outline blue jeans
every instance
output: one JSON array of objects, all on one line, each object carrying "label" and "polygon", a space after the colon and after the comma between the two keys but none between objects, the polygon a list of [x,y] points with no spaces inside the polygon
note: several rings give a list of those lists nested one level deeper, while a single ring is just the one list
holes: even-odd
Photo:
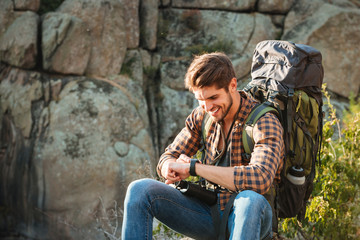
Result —
[{"label": "blue jeans", "polygon": [[[207,204],[203,203],[197,199],[183,195],[181,192],[161,182],[151,179],[142,179],[132,182],[129,186],[126,195],[124,205],[124,213],[122,229],[122,240],[129,240],[133,239],[137,240],[152,239],[152,229],[154,217],[172,229],[182,234],[195,239],[217,239],[210,208]],[[271,206],[263,196],[253,191],[248,190],[241,192],[236,196],[233,207],[228,219],[228,227],[230,234],[230,239],[265,239],[270,237],[272,232],[272,213]]]}]

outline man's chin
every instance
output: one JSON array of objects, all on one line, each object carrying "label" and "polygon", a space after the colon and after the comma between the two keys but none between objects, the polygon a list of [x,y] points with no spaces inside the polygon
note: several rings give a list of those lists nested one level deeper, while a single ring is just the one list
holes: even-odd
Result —
[{"label": "man's chin", "polygon": [[222,121],[223,119],[223,117],[219,117],[210,115],[212,120],[218,123]]}]

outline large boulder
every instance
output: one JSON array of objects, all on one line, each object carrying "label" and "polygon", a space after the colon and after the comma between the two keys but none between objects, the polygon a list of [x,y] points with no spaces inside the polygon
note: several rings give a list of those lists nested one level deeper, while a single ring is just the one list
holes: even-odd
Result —
[{"label": "large boulder", "polygon": [[119,73],[125,56],[127,47],[126,28],[124,13],[124,6],[120,1],[112,0],[65,0],[57,10],[58,12],[67,13],[81,19],[86,25],[92,40],[91,52],[89,61],[85,73],[87,75],[98,76],[102,77]]},{"label": "large boulder", "polygon": [[[349,97],[351,93],[358,95],[360,87],[359,76],[360,78],[360,59],[356,56],[360,56],[360,48],[354,48],[358,43],[360,39],[360,30],[359,26],[360,18],[360,10],[358,9],[340,7],[328,4],[321,1],[298,1],[292,10],[288,15],[285,21],[285,32],[282,39],[310,45],[316,48],[322,52],[324,69],[325,73],[324,80],[330,90],[344,97]],[[307,3],[312,5],[311,9]],[[310,9],[310,13],[307,9]]]},{"label": "large boulder", "polygon": [[[146,130],[147,128],[134,105],[127,96],[130,92],[123,92],[124,88],[120,88],[105,81],[81,78],[77,80],[73,80],[64,87],[59,96],[59,100],[50,102],[49,107],[43,110],[42,116],[47,117],[48,128],[41,130],[45,133],[37,142],[34,148],[34,163],[42,177],[44,188],[42,193],[45,200],[44,207],[49,214],[59,217],[64,222],[73,222],[73,228],[87,229],[88,233],[74,231],[69,228],[71,236],[75,239],[85,239],[96,233],[95,220],[104,217],[103,212],[114,207],[114,200],[121,208],[127,184],[140,176],[150,176],[151,162],[153,155],[151,151],[151,138]],[[69,227],[63,225],[64,230]],[[60,228],[58,223],[55,228]]]},{"label": "large boulder", "polygon": [[[140,177],[150,177],[155,165],[155,157],[146,114],[146,100],[138,93],[143,90],[125,76],[112,80],[87,78],[83,77],[55,78],[17,69],[2,68],[1,77],[1,118],[2,122],[1,137],[1,146],[5,147],[0,166],[1,175],[2,189],[0,196],[0,204],[10,212],[8,216],[17,232],[35,239],[103,239],[105,232],[111,232],[116,225],[121,225],[121,210],[126,188],[131,181]],[[15,199],[29,199],[26,203]],[[120,232],[112,233],[119,238]]]},{"label": "large boulder", "polygon": [[52,12],[43,16],[42,25],[42,40],[41,44],[42,46],[43,68],[48,71],[66,74],[73,74],[80,75],[84,74],[90,57],[91,49],[91,40],[89,32],[86,26],[82,20],[69,14]]},{"label": "large boulder", "polygon": [[27,11],[16,18],[3,34],[0,38],[0,60],[13,66],[14,66],[26,69],[31,69],[35,67],[37,63],[37,59],[38,49],[37,45],[38,35],[38,31],[39,17],[35,12]]}]

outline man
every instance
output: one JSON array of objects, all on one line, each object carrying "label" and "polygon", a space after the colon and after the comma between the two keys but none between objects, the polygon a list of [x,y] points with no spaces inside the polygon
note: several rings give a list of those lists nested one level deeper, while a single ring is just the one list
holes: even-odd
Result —
[{"label": "man", "polygon": [[[253,137],[255,142],[254,151],[249,159],[245,157],[241,137],[245,121],[251,110],[258,103],[242,91],[237,91],[237,83],[234,70],[230,60],[225,54],[216,52],[195,57],[188,70],[185,79],[185,84],[199,102],[199,106],[187,117],[185,126],[161,156],[158,165],[158,175],[165,179],[165,183],[150,179],[137,180],[129,185],[124,206],[124,217],[122,233],[122,239],[152,239],[152,225],[154,217],[176,231],[195,239],[217,239],[217,230],[211,214],[211,207],[197,198],[186,196],[176,189],[168,185],[189,177],[190,173],[200,176],[208,181],[221,187],[218,196],[217,206],[221,217],[232,193],[236,193],[232,209],[228,217],[228,230],[230,234],[230,239],[270,239],[272,232],[272,210],[270,205],[263,195],[268,192],[274,181],[279,181],[284,153],[283,130],[277,117],[271,113],[267,113],[256,122],[253,132]],[[206,149],[205,156],[202,164],[190,161],[190,157],[194,155],[201,147],[202,131],[202,125],[205,114],[209,114],[212,122],[206,137],[205,145]]]}]

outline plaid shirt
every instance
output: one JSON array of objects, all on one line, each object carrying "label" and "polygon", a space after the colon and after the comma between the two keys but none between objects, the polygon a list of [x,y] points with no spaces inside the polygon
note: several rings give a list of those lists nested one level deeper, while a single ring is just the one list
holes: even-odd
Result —
[{"label": "plaid shirt", "polygon": [[[250,159],[243,158],[244,150],[242,140],[243,127],[248,116],[252,109],[257,103],[254,99],[250,97],[244,92],[240,90],[241,99],[240,108],[230,135],[228,142],[228,151],[230,151],[230,166],[235,167],[234,174],[234,183],[237,192],[244,190],[252,190],[261,194],[265,194],[270,188],[274,180],[279,181],[284,157],[283,129],[277,117],[271,113],[267,113],[258,120],[255,125],[253,131],[253,136],[255,143],[253,152]],[[164,162],[169,159],[177,158],[182,154],[189,156],[193,156],[201,148],[202,126],[205,111],[199,106],[186,118],[185,126],[177,136],[172,144],[168,146],[160,158],[157,169],[159,177],[161,175],[160,170]],[[221,133],[221,124],[213,122],[208,132],[205,143],[206,145],[206,152],[203,164],[214,164],[215,156]],[[223,210],[232,193],[228,191],[219,193],[219,203],[222,210]]]}]

